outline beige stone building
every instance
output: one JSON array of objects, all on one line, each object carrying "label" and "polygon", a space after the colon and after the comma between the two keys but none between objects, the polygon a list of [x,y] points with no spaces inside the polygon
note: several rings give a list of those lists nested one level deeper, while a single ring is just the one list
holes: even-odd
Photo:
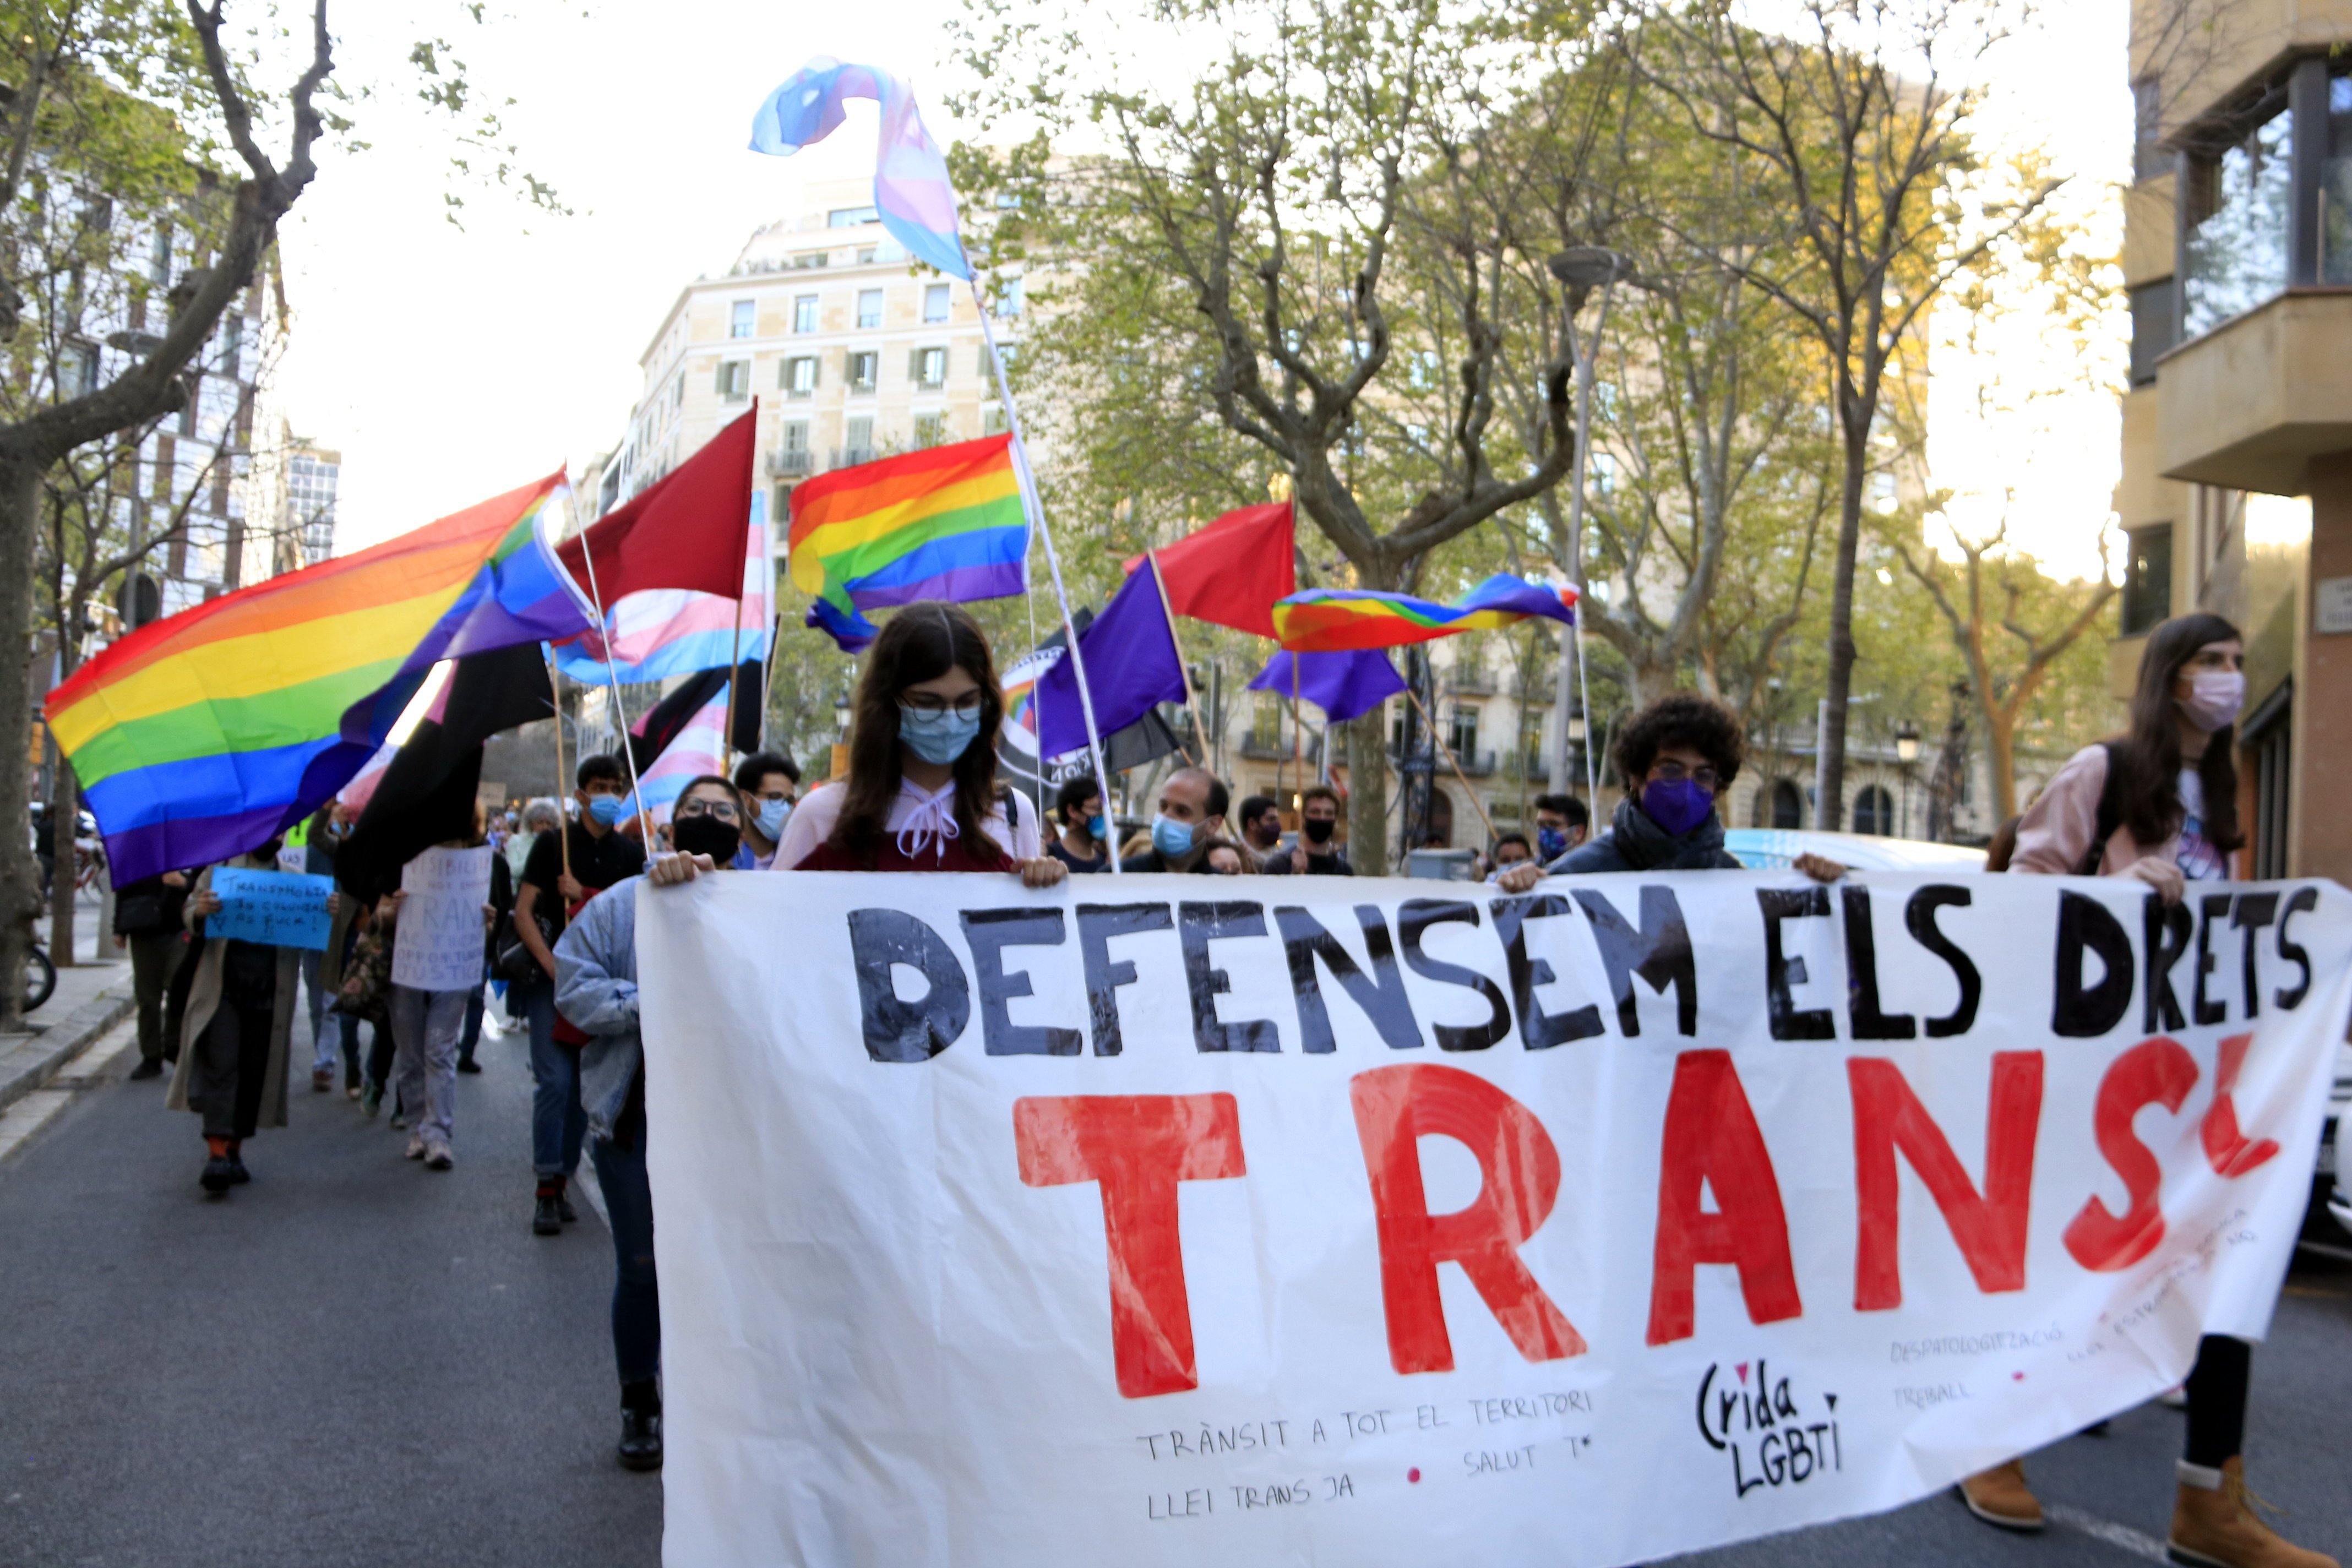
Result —
[{"label": "beige stone building", "polygon": [[2352,818],[2322,808],[2327,781],[2352,767],[2352,0],[2133,0],[2131,67],[2137,110],[2133,183],[2126,193],[2124,267],[2131,304],[2131,388],[2125,400],[2117,510],[2131,539],[2121,637],[2113,649],[2112,686],[2127,694],[2147,631],[2169,615],[2204,609],[2228,616],[2248,636],[2248,697],[2240,729],[2241,815],[2250,833],[2253,875],[2352,877]]}]

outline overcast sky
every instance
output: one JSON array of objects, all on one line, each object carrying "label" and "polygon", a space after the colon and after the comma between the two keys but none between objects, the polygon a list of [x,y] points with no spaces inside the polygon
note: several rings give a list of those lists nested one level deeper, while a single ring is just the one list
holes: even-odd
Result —
[{"label": "overcast sky", "polygon": [[[331,152],[285,229],[283,251],[295,327],[280,384],[297,433],[341,450],[341,546],[348,550],[394,534],[608,447],[619,436],[638,387],[637,358],[682,284],[727,266],[752,227],[797,208],[800,184],[871,170],[871,111],[810,153],[775,160],[745,150],[751,113],[773,85],[820,52],[884,66],[913,78],[939,139],[971,133],[944,114],[943,26],[958,0],[898,0],[875,6],[740,0],[607,0],[584,17],[578,8],[529,6],[530,19],[459,31],[435,0],[340,5],[342,79],[404,90],[416,78],[402,60],[417,36],[444,31],[483,84],[521,100],[504,112],[522,165],[556,186],[578,216],[551,218],[477,183],[454,182],[468,202],[463,232],[444,221],[448,145],[400,105],[359,105],[367,152]],[[1966,424],[1976,368],[1946,354],[1937,362],[1933,482],[1989,498],[2013,488],[2012,537],[2070,573],[2095,568],[2094,539],[2116,479],[2116,414],[2111,398],[2092,392],[2039,400],[2030,415],[1984,432]],[[2002,49],[1995,78],[1999,134],[2040,143],[2091,192],[2117,235],[2110,188],[2127,164],[2130,125],[2121,5],[2052,6],[2033,35]],[[2021,326],[1997,356],[2012,378],[2040,353],[2037,331]]]}]

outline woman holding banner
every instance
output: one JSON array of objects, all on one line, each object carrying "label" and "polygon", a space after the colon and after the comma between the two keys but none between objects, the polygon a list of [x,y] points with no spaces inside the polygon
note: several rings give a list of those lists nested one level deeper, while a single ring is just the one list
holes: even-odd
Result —
[{"label": "woman holding banner", "polygon": [[[924,600],[900,608],[871,645],[856,700],[847,776],[813,791],[788,819],[772,867],[805,870],[1011,871],[1034,889],[1057,884],[1070,873],[1066,865],[1042,853],[1034,805],[995,783],[1003,699],[987,640],[975,620],[961,606]],[[691,876],[688,870],[655,868],[656,883]]]},{"label": "woman holding banner", "polygon": [[[2232,728],[2244,699],[2243,643],[2238,629],[2219,616],[2199,614],[2166,620],[2147,639],[2125,735],[2082,750],[2061,770],[2020,822],[2010,869],[2019,874],[2118,876],[2144,881],[2168,904],[2179,902],[2188,882],[2229,878],[2231,855],[2244,843],[2237,818]],[[2187,1381],[2188,1421],[2168,1544],[2175,1561],[2228,1568],[2336,1568],[2335,1559],[2284,1542],[2256,1516],[2243,1476],[2242,1453],[2252,1346],[2232,1337],[2207,1335]],[[1967,1479],[1961,1497],[1977,1518],[2007,1530],[2039,1531],[2044,1518],[2018,1460]]]}]

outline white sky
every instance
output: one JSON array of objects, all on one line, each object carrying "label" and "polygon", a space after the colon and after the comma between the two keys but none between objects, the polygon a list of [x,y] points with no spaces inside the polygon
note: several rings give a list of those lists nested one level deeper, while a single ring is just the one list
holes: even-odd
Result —
[{"label": "white sky", "polygon": [[[886,66],[912,78],[940,142],[963,132],[940,104],[946,23],[959,0],[898,0],[875,6],[744,0],[606,0],[593,15],[515,2],[530,19],[457,31],[435,0],[345,4],[339,60],[347,81],[413,82],[403,58],[415,37],[443,31],[485,82],[522,100],[505,113],[523,166],[552,182],[580,216],[553,218],[471,184],[464,233],[443,221],[446,144],[425,135],[413,110],[361,105],[366,153],[331,152],[284,230],[283,250],[294,328],[280,389],[298,433],[342,451],[340,543],[346,551],[387,537],[605,448],[618,437],[638,386],[637,357],[682,284],[726,267],[753,227],[796,208],[799,184],[871,170],[870,110],[819,148],[784,160],[746,151],[751,112],[777,82],[821,52]],[[2116,412],[2111,396],[2089,390],[2035,400],[2029,413],[1984,429],[1965,419],[1978,367],[1942,354],[1931,417],[1933,483],[1964,493],[1955,513],[1976,530],[1987,498],[2013,489],[2011,541],[2069,574],[2096,569],[2095,539],[2116,475]],[[2000,136],[2040,142],[2119,236],[2112,188],[2127,166],[2130,117],[2120,4],[2053,6],[2030,36],[2000,50],[1993,125]],[[2003,384],[2064,379],[2028,325],[2000,345]]]}]

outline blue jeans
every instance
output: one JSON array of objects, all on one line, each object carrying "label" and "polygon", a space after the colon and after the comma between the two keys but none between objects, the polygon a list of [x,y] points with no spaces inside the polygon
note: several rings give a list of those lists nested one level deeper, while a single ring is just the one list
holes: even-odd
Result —
[{"label": "blue jeans", "polygon": [[577,1170],[587,1121],[580,1092],[579,1052],[553,1041],[555,1016],[552,983],[541,980],[517,985],[529,1027],[533,1080],[532,1147],[535,1173],[541,1181],[572,1176]]},{"label": "blue jeans", "polygon": [[598,1140],[592,1144],[592,1157],[610,1219],[617,1263],[611,1317],[617,1373],[622,1384],[655,1379],[660,1368],[660,1321],[654,1246],[653,1214],[646,1155],[646,1131],[643,1110],[633,1107],[616,1129],[615,1140]]}]

